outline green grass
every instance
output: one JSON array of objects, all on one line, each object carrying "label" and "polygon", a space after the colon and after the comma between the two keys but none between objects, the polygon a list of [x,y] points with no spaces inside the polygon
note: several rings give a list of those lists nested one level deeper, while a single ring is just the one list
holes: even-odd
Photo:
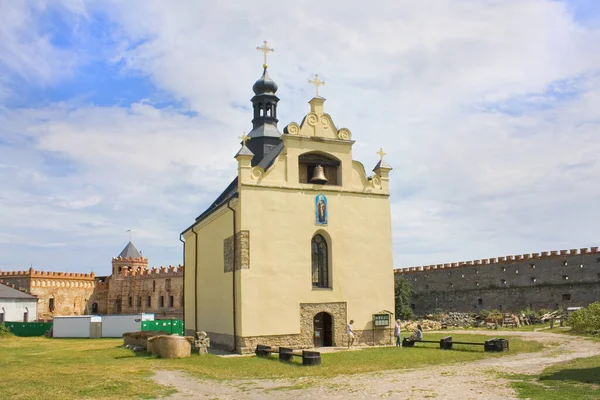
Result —
[{"label": "green grass", "polygon": [[600,356],[595,357],[581,358],[547,368],[540,376],[526,375],[510,375],[509,378],[513,381],[512,385],[516,390],[520,398],[535,400],[563,400],[567,399],[588,400],[596,400],[600,398]]},{"label": "green grass", "polygon": [[[76,398],[111,399],[149,398],[166,395],[173,392],[172,388],[160,386],[150,379],[155,369],[181,370],[198,377],[217,379],[314,377],[320,379],[338,375],[414,368],[434,364],[447,364],[503,356],[496,353],[484,353],[482,346],[466,346],[456,345],[453,351],[442,351],[437,344],[418,344],[413,348],[378,348],[323,354],[322,365],[314,367],[303,367],[298,360],[291,364],[281,363],[274,357],[263,359],[255,357],[218,357],[213,355],[201,356],[195,355],[189,358],[172,360],[159,359],[146,353],[134,353],[122,347],[121,339],[60,339],[5,337],[0,339],[0,378],[3,398],[18,399],[72,399]],[[510,354],[538,351],[544,347],[541,343],[510,338]],[[456,342],[460,340],[479,342],[486,340],[490,336],[461,334],[452,336]],[[424,339],[437,340],[447,334],[425,333]]]}]

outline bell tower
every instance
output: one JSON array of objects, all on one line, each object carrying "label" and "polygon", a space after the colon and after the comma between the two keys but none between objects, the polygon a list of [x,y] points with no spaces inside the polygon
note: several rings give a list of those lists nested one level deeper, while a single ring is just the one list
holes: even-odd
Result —
[{"label": "bell tower", "polygon": [[260,79],[254,83],[253,88],[255,95],[251,100],[254,110],[252,123],[253,127],[252,131],[248,134],[249,139],[246,145],[254,155],[251,164],[253,166],[257,166],[264,157],[282,143],[280,138],[282,134],[277,127],[277,104],[279,99],[275,94],[278,88],[277,84],[269,77],[267,70],[268,66],[266,60],[267,54],[275,50],[268,47],[266,41],[256,49],[264,53],[263,73]]}]

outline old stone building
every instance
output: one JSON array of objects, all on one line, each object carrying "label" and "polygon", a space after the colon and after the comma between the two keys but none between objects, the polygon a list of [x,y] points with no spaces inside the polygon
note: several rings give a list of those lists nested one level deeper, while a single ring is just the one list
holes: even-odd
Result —
[{"label": "old stone building", "polygon": [[371,344],[388,344],[392,342],[391,313],[394,309],[392,248],[389,191],[389,174],[392,168],[381,158],[373,170],[374,174],[368,176],[363,165],[351,157],[354,142],[350,130],[336,127],[324,108],[325,99],[318,95],[318,86],[323,83],[316,76],[312,82],[317,88],[317,94],[309,101],[310,109],[300,124],[292,122],[281,133],[277,126],[277,84],[269,77],[265,63],[262,76],[254,85],[252,132],[242,138],[242,146],[235,157],[239,165],[233,181],[223,182],[227,189],[182,234],[185,240],[185,332],[207,331],[213,343],[241,353],[253,351],[257,343],[303,348],[318,346],[343,346],[347,344],[346,325],[352,319],[356,343]]},{"label": "old stone building", "polygon": [[112,259],[112,275],[105,277],[97,277],[96,282],[96,289],[92,297],[92,310],[98,314],[154,313],[156,319],[183,319],[183,269],[181,265],[177,267],[172,266],[148,269],[148,259],[143,257],[130,241],[120,254]]},{"label": "old stone building", "polygon": [[554,309],[578,306],[586,306],[595,301],[600,301],[600,254],[598,247],[586,248],[518,255],[446,264],[441,264],[395,270],[395,278],[405,277],[412,285],[415,291],[412,302],[413,311],[418,315],[434,312],[436,310],[470,312],[485,309],[497,309],[503,311],[517,312],[527,308],[543,308]]},{"label": "old stone building", "polygon": [[[37,271],[31,268],[27,271],[6,271],[0,272],[0,280],[14,285],[27,291],[39,299],[37,307],[37,320],[49,320],[58,315],[83,315],[91,312],[89,300],[95,290],[95,274],[56,272],[49,272]],[[36,319],[32,314],[31,320]]]},{"label": "old stone building", "polygon": [[[94,274],[38,271],[31,268],[27,271],[8,271],[0,272],[0,280],[14,285],[38,297],[37,320],[49,320],[56,316],[63,316],[93,314],[109,314],[154,313],[156,319],[183,319],[183,266],[173,267],[148,268],[148,259],[143,257],[130,241],[120,254],[112,259],[112,275],[99,277]],[[31,320],[37,319],[32,316]]]}]

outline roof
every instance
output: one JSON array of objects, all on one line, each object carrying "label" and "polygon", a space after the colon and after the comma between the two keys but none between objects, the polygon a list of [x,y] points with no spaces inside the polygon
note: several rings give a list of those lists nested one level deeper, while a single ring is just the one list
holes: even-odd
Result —
[{"label": "roof", "polygon": [[138,250],[136,248],[131,241],[126,245],[126,247],[120,252],[119,257],[127,258],[131,257],[132,258],[138,258],[142,257]]},{"label": "roof", "polygon": [[11,287],[4,283],[0,281],[0,298],[5,299],[29,299],[37,301],[37,297],[19,290]]}]

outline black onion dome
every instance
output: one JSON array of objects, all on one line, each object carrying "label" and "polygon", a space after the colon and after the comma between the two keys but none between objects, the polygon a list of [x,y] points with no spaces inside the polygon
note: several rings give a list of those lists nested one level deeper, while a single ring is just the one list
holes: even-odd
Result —
[{"label": "black onion dome", "polygon": [[268,93],[273,94],[277,91],[278,87],[276,83],[270,78],[267,72],[267,70],[265,67],[263,74],[259,80],[257,80],[253,86],[253,90],[256,95],[264,94]]}]

